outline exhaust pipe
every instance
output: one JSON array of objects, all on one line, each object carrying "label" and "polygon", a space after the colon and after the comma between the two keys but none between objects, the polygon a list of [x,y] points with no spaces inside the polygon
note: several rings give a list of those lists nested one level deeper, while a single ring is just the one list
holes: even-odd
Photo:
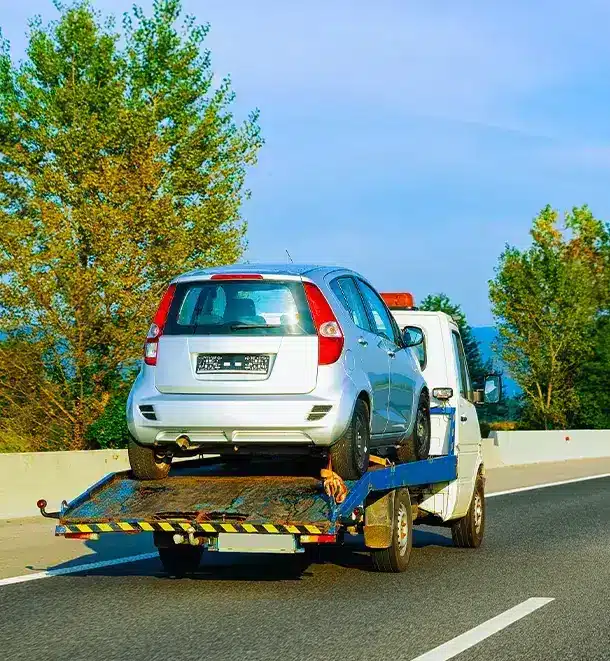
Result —
[{"label": "exhaust pipe", "polygon": [[190,447],[190,438],[186,435],[181,435],[175,441],[179,448],[183,450],[188,450]]}]

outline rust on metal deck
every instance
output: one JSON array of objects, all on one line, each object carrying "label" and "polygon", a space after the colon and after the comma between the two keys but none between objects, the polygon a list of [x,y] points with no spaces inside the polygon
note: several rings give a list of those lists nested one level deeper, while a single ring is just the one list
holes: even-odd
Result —
[{"label": "rust on metal deck", "polygon": [[138,481],[127,472],[117,474],[106,483],[94,489],[62,514],[61,523],[72,524],[81,522],[102,523],[117,521],[136,521],[187,520],[199,522],[228,521],[256,524],[268,523],[303,525],[310,524],[324,525],[329,521],[331,505],[319,479],[306,475],[286,475],[287,466],[280,462],[252,463],[240,469],[221,464],[200,466],[194,469],[178,467],[166,479],[158,481]]}]

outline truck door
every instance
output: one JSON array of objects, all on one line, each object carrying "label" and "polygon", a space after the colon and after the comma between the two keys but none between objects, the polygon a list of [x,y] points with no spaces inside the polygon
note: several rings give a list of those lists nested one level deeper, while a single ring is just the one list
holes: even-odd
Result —
[{"label": "truck door", "polygon": [[465,354],[460,336],[456,329],[451,330],[453,351],[459,391],[457,395],[456,430],[456,441],[458,448],[458,487],[465,487],[468,482],[468,489],[459,488],[467,494],[471,494],[471,484],[475,476],[481,441],[477,412],[473,402],[473,394]]}]

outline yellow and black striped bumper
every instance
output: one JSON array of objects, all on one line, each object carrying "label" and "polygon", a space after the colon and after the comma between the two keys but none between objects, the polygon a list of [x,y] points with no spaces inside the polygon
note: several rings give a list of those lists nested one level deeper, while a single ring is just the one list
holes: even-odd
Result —
[{"label": "yellow and black striped bumper", "polygon": [[56,526],[56,536],[77,533],[136,532],[190,532],[214,534],[221,533],[244,533],[312,535],[323,534],[323,530],[314,525],[273,524],[269,523],[260,524],[238,523],[201,523],[185,521],[118,521],[120,522],[97,523],[92,522],[63,524]]}]

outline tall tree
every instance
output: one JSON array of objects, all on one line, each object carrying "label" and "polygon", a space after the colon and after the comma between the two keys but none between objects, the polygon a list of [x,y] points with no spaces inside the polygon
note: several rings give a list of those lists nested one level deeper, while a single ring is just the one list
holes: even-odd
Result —
[{"label": "tall tree", "polygon": [[607,304],[610,289],[608,285],[608,260],[610,237],[607,226],[593,216],[587,206],[575,208],[561,219],[557,211],[548,206],[534,219],[532,231],[532,246],[522,251],[508,245],[500,257],[495,279],[490,282],[490,298],[499,329],[502,358],[526,395],[526,412],[532,425],[547,428],[560,428],[570,424],[579,410],[580,400],[576,384],[585,364],[593,355],[598,322]]},{"label": "tall tree", "polygon": [[459,329],[462,340],[472,382],[481,388],[486,375],[490,367],[484,364],[479,345],[463,311],[460,305],[452,302],[446,294],[442,293],[428,295],[419,306],[421,310],[441,311],[449,315],[455,322]]},{"label": "tall tree", "polygon": [[244,186],[247,167],[255,163],[261,141],[255,110],[239,125],[231,112],[234,96],[228,78],[216,85],[204,41],[209,27],[182,16],[180,0],[155,0],[150,17],[137,7],[124,19],[122,39],[111,20],[104,20],[83,0],[66,7],[57,1],[60,19],[47,25],[32,22],[26,61],[14,65],[6,42],[1,42],[0,59],[0,327],[13,343],[0,343],[0,400],[8,407],[14,387],[6,376],[35,365],[37,384],[29,384],[27,392],[47,392],[43,401],[50,420],[55,420],[77,447],[83,447],[87,426],[101,414],[122,368],[139,356],[143,333],[165,285],[172,276],[188,269],[235,261],[243,251],[245,224],[239,209],[247,192]]}]

